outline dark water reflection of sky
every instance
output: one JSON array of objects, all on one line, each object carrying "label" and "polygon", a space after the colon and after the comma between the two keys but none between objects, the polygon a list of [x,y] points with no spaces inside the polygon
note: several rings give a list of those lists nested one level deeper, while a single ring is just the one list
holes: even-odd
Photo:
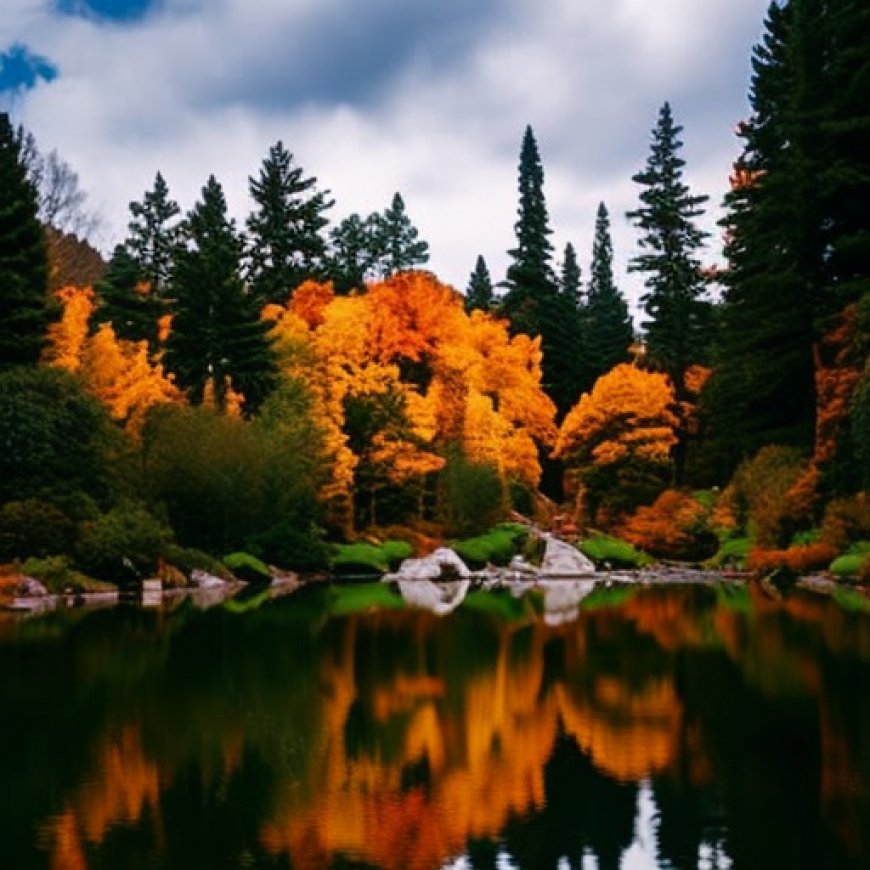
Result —
[{"label": "dark water reflection of sky", "polygon": [[186,604],[170,611],[118,610],[0,622],[0,728],[5,754],[0,805],[0,866],[16,868],[321,868],[574,870],[578,868],[864,868],[870,865],[870,616],[808,593],[774,601],[753,590],[677,587],[590,598],[575,623],[548,627],[527,603],[473,598],[449,618],[409,609],[355,613],[335,590],[312,589],[243,613],[224,608],[200,612]]}]

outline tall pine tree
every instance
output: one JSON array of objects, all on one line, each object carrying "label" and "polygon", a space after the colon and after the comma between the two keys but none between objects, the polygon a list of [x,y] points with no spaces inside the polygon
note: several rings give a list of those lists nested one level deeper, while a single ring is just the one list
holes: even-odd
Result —
[{"label": "tall pine tree", "polygon": [[565,247],[559,282],[559,288],[562,294],[572,301],[577,308],[582,308],[584,304],[581,280],[581,269],[578,262],[575,249],[572,243],[568,242]]},{"label": "tall pine tree", "polygon": [[307,279],[322,279],[327,270],[327,241],[323,231],[330,221],[326,214],[335,202],[329,198],[329,191],[317,190],[317,178],[304,176],[302,168],[294,165],[292,155],[279,140],[270,150],[262,165],[258,178],[249,178],[249,190],[256,207],[247,218],[249,271],[250,287],[260,303],[273,302],[283,304],[296,287]]},{"label": "tall pine tree", "polygon": [[584,314],[584,355],[589,365],[588,382],[583,385],[584,391],[590,389],[595,380],[618,364],[629,360],[633,334],[632,322],[626,301],[615,284],[613,270],[613,251],[608,210],[603,202],[598,205],[595,224],[587,303]]},{"label": "tall pine tree", "polygon": [[44,344],[47,326],[53,315],[54,308],[47,291],[47,258],[44,231],[37,217],[38,204],[36,188],[29,180],[21,149],[21,135],[14,130],[6,113],[0,113],[0,370],[19,364],[33,365],[38,362]]},{"label": "tall pine tree", "polygon": [[641,299],[647,318],[643,325],[646,337],[648,357],[656,367],[670,375],[679,395],[682,391],[685,371],[692,365],[707,360],[712,336],[712,309],[705,297],[706,283],[698,256],[708,235],[695,222],[703,213],[703,205],[709,197],[692,194],[683,180],[684,160],[678,155],[683,144],[678,137],[683,128],[675,125],[669,103],[664,103],[653,131],[650,152],[645,169],[632,177],[642,187],[639,206],[626,214],[641,232],[638,244],[641,252],[630,260],[629,271],[644,273],[646,290]]},{"label": "tall pine tree", "polygon": [[167,367],[175,373],[179,385],[188,390],[193,401],[202,402],[207,383],[211,380],[218,405],[224,405],[228,385],[245,395],[245,409],[250,412],[257,408],[274,384],[276,371],[273,353],[267,339],[268,324],[260,319],[258,300],[246,292],[240,275],[242,244],[233,221],[228,219],[226,201],[220,184],[211,175],[202,191],[202,197],[184,220],[185,244],[178,253],[174,274],[175,310],[166,353]]},{"label": "tall pine tree", "polygon": [[400,193],[396,192],[389,207],[381,214],[372,217],[374,244],[377,260],[376,268],[382,278],[423,265],[429,261],[429,247],[427,242],[419,238],[419,232],[407,214],[404,201]]}]

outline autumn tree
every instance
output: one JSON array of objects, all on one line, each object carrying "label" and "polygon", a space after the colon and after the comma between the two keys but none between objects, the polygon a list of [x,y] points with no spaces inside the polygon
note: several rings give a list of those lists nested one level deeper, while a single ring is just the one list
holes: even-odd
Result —
[{"label": "autumn tree", "polygon": [[671,450],[677,442],[677,432],[680,422],[673,409],[675,396],[669,377],[662,373],[646,371],[629,364],[620,364],[597,380],[590,393],[584,394],[562,423],[553,453],[563,459],[569,471],[580,509],[587,519],[614,517],[650,500],[662,489],[670,474]]},{"label": "autumn tree", "polygon": [[279,140],[269,151],[256,178],[249,178],[249,191],[255,207],[247,219],[248,276],[253,293],[261,304],[283,302],[292,291],[305,280],[325,277],[327,266],[327,244],[324,230],[329,221],[327,213],[334,203],[329,197],[329,191],[318,191],[316,177],[304,175],[302,168],[294,163],[294,157]]},{"label": "autumn tree", "polygon": [[478,255],[474,269],[471,273],[466,291],[466,309],[469,313],[476,309],[487,311],[493,307],[494,301],[494,291],[490,273],[483,255]]},{"label": "autumn tree", "polygon": [[46,328],[53,315],[52,303],[47,291],[47,266],[45,240],[37,214],[37,193],[27,174],[27,168],[23,160],[20,136],[13,129],[7,114],[0,112],[0,369],[19,364],[36,364],[42,351]]},{"label": "autumn tree", "polygon": [[202,196],[185,219],[185,244],[178,252],[173,276],[174,316],[166,350],[166,365],[196,404],[202,402],[208,382],[213,383],[218,406],[223,407],[229,388],[240,390],[244,396],[246,410],[256,409],[274,384],[275,366],[267,335],[269,325],[260,319],[256,300],[246,293],[240,274],[242,245],[233,221],[228,218],[226,202],[220,185],[212,175],[203,188]]},{"label": "autumn tree", "polygon": [[629,270],[645,275],[646,291],[641,298],[647,319],[643,324],[648,357],[655,366],[669,374],[674,384],[680,385],[688,366],[707,360],[712,337],[711,305],[705,298],[706,284],[698,257],[708,235],[696,225],[708,197],[692,194],[683,179],[684,160],[678,155],[683,143],[679,138],[682,128],[674,123],[670,105],[666,102],[660,110],[645,169],[633,176],[633,181],[641,186],[640,205],[626,215],[642,233],[637,243],[641,251],[630,260]]}]

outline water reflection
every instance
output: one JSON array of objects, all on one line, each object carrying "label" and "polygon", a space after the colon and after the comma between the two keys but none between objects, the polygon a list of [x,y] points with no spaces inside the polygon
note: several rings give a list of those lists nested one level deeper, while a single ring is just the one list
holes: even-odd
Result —
[{"label": "water reflection", "polygon": [[643,590],[587,604],[574,624],[550,626],[527,609],[463,607],[446,619],[412,609],[329,617],[330,592],[314,589],[244,614],[181,607],[174,612],[125,610],[0,624],[0,729],[5,749],[0,865],[21,868],[177,867],[408,868],[678,868],[865,867],[870,861],[870,619],[817,596],[799,595],[776,602],[748,590],[681,587]]}]

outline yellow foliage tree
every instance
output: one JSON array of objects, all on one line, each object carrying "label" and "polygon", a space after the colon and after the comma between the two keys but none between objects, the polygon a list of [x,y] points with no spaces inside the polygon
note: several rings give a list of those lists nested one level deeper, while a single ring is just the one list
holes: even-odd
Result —
[{"label": "yellow foliage tree", "polygon": [[48,328],[48,340],[42,360],[49,365],[66,369],[72,372],[77,372],[81,365],[82,355],[88,335],[90,318],[95,306],[94,290],[90,287],[67,286],[57,291],[55,295],[62,305],[62,315],[59,321],[51,324]]}]

